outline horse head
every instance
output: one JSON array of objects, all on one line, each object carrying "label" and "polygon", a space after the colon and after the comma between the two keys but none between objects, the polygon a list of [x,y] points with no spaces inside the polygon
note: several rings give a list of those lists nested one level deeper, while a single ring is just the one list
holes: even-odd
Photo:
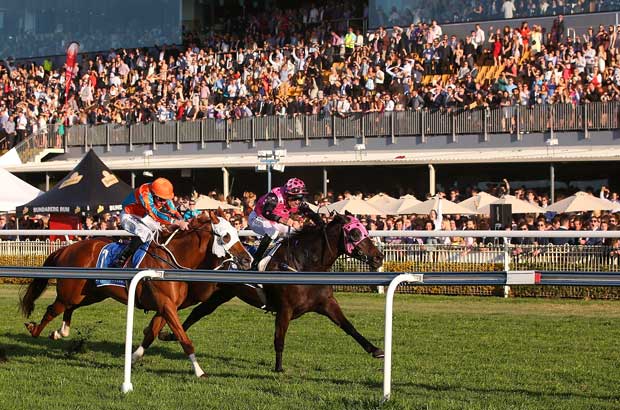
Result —
[{"label": "horse head", "polygon": [[[214,238],[212,251],[214,255],[224,258],[228,253],[240,270],[246,270],[250,268],[253,260],[253,258],[240,241],[238,231],[231,225],[229,221],[224,218],[224,213],[220,207],[216,212],[212,210],[208,213],[211,224]],[[201,218],[203,214],[195,219]]]},{"label": "horse head", "polygon": [[343,239],[340,246],[343,247],[342,252],[347,255],[368,264],[373,269],[378,269],[383,263],[384,256],[369,236],[368,232],[362,223],[353,215],[346,210],[344,215],[338,214],[334,214],[334,221],[342,225]]},{"label": "horse head", "polygon": [[211,211],[202,213],[198,215],[190,220],[188,232],[201,232],[204,234],[208,233],[213,238],[211,249],[207,249],[208,255],[210,254],[221,259],[230,258],[226,261],[234,261],[240,269],[249,269],[253,260],[252,256],[248,253],[244,246],[241,244],[237,230],[223,217],[223,213],[220,208],[217,212]]}]

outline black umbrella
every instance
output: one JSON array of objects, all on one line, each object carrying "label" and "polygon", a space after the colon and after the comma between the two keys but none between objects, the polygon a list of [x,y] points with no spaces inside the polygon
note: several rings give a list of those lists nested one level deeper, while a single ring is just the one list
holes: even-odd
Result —
[{"label": "black umbrella", "polygon": [[69,214],[78,214],[85,213],[96,214],[113,211],[120,211],[122,202],[132,191],[131,187],[115,175],[111,171],[92,150],[89,150],[75,168],[53,188],[26,204],[18,206],[16,210],[18,214],[58,213]]}]

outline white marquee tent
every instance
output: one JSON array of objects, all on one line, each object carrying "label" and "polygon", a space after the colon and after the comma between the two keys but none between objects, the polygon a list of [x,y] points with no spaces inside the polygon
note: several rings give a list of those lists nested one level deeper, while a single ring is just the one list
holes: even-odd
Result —
[{"label": "white marquee tent", "polygon": [[15,210],[17,206],[19,206],[29,202],[44,192],[15,176],[5,169],[0,167],[0,186],[4,187],[0,195],[0,212],[10,212]]}]

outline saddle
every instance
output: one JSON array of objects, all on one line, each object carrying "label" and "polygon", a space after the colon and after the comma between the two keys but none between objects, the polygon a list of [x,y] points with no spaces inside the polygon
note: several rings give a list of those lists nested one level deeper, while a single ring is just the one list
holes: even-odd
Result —
[{"label": "saddle", "polygon": [[[106,245],[102,248],[98,256],[96,267],[99,268],[109,268],[118,256],[128,245],[128,243],[118,241],[120,242],[113,242]],[[145,256],[149,246],[150,242],[141,245],[129,260],[128,267],[134,268],[138,268]],[[125,280],[95,280],[96,285],[97,287],[106,286],[117,286],[126,287]]]}]

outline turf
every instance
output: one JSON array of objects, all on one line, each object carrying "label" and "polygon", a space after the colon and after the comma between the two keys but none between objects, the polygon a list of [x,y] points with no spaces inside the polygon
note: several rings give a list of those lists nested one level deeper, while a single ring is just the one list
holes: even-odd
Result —
[{"label": "turf", "polygon": [[[396,295],[392,400],[382,405],[382,361],[369,357],[354,341],[321,316],[309,314],[292,323],[287,336],[282,374],[273,373],[273,317],[233,300],[189,331],[200,363],[210,378],[196,379],[178,343],[156,342],[133,371],[134,391],[125,396],[120,392],[123,370],[125,307],[111,300],[76,311],[70,338],[55,342],[45,337],[60,325],[58,318],[37,340],[27,334],[17,310],[17,286],[0,286],[0,350],[8,361],[0,361],[0,409],[380,409],[620,409],[620,348],[620,306],[619,302],[539,299],[516,299]],[[360,332],[382,347],[384,297],[370,294],[338,294],[341,306]],[[137,310],[134,340],[141,340],[141,331],[151,317]],[[54,293],[48,291],[38,302],[33,319],[39,320]]]}]

